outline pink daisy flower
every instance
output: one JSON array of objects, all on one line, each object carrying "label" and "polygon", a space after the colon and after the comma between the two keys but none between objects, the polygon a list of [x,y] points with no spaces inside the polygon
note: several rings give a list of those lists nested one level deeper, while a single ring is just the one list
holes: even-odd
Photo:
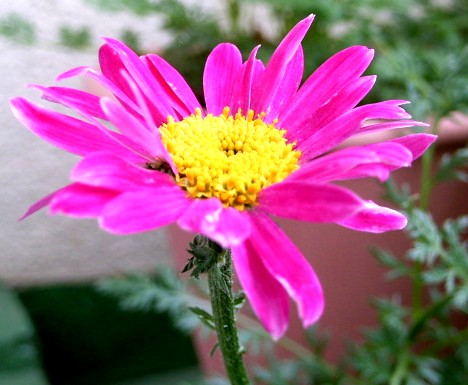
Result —
[{"label": "pink daisy flower", "polygon": [[372,60],[373,51],[363,46],[354,46],[337,53],[325,62],[301,85],[304,64],[301,43],[313,20],[312,15],[297,24],[282,41],[266,65],[256,58],[257,46],[245,62],[236,46],[226,43],[218,45],[207,58],[203,79],[206,109],[200,104],[181,75],[161,57],[151,54],[139,57],[120,41],[107,38],[99,53],[101,73],[89,67],[75,68],[59,76],[58,80],[83,75],[100,82],[114,97],[100,97],[80,90],[63,87],[34,86],[42,92],[44,98],[67,107],[82,117],[76,118],[45,108],[19,97],[12,100],[11,105],[16,117],[35,134],[65,150],[83,157],[71,173],[71,183],[32,205],[25,217],[48,205],[52,214],[97,218],[102,229],[118,235],[152,230],[175,222],[184,230],[202,234],[226,248],[230,248],[236,273],[254,311],[273,338],[280,338],[287,328],[289,317],[289,296],[295,301],[304,328],[312,324],[322,315],[324,300],[321,285],[313,269],[301,253],[273,221],[269,215],[311,222],[333,222],[352,229],[377,233],[404,228],[407,219],[400,213],[366,200],[332,182],[372,176],[384,181],[393,170],[410,165],[436,138],[430,134],[415,134],[379,143],[334,150],[345,140],[356,134],[425,125],[412,119],[400,106],[406,101],[392,100],[355,107],[374,86],[376,76],[361,76]]}]

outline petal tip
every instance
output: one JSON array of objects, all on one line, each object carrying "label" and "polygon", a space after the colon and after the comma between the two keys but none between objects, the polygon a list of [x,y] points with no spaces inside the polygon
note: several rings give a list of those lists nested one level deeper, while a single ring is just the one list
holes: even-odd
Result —
[{"label": "petal tip", "polygon": [[284,325],[286,326],[273,330],[267,330],[274,342],[278,342],[284,335],[287,329],[287,325]]}]

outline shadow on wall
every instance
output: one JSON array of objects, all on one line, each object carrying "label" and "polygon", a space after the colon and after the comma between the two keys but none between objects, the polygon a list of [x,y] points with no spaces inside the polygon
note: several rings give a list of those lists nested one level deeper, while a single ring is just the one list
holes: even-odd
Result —
[{"label": "shadow on wall", "polygon": [[[22,311],[23,323],[29,328],[19,327],[24,331],[16,340],[18,353],[13,357],[9,354],[10,367],[5,368],[5,360],[1,360],[0,369],[0,380],[5,377],[6,381],[0,383],[7,385],[87,385],[91,384],[110,385],[138,384],[141,378],[145,385],[157,384],[162,385],[184,380],[198,378],[197,360],[190,338],[175,329],[166,315],[152,312],[131,312],[120,309],[117,301],[97,292],[94,287],[87,285],[69,285],[22,289],[17,294],[16,311]],[[9,325],[17,324],[18,317],[11,314],[2,297],[2,325],[4,320],[10,319]],[[0,356],[7,353],[5,344],[0,344]],[[8,332],[9,339],[13,338],[14,333]],[[41,371],[41,358],[45,376]],[[32,322],[28,322],[26,312]],[[33,328],[37,330],[34,338]],[[37,354],[33,353],[37,346]],[[25,309],[21,309],[20,302]],[[29,355],[23,355],[29,351]]]}]

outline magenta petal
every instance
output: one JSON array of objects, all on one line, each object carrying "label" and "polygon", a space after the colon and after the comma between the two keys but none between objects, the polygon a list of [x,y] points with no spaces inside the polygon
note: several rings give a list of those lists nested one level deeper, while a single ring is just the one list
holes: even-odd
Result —
[{"label": "magenta petal", "polygon": [[206,106],[208,112],[216,116],[221,114],[224,107],[229,106],[233,95],[235,84],[237,82],[242,69],[242,55],[237,47],[228,43],[222,43],[214,48],[208,57],[206,63],[203,76],[203,84]]},{"label": "magenta petal", "polygon": [[267,108],[270,112],[266,121],[271,122],[279,116],[282,110],[297,91],[302,80],[304,67],[304,58],[302,46],[299,46],[294,56],[289,63],[287,67],[283,78],[274,97],[271,102],[269,107]]},{"label": "magenta petal", "polygon": [[256,46],[252,51],[247,61],[243,64],[241,74],[240,80],[234,84],[233,94],[229,105],[233,111],[237,111],[239,109],[245,113],[250,109],[251,104],[252,90],[252,86],[256,72],[257,63],[260,61],[255,57],[260,46]]},{"label": "magenta petal", "polygon": [[100,98],[99,101],[102,112],[105,116],[105,118],[111,120],[117,127],[125,127],[121,130],[124,136],[110,130],[97,119],[90,115],[86,109],[82,109],[80,103],[72,99],[63,97],[61,93],[57,91],[52,87],[33,86],[43,92],[43,95],[54,99],[63,105],[79,113],[97,129],[110,139],[114,141],[123,148],[131,152],[133,157],[140,157],[152,159],[157,156],[163,159],[167,159],[166,151],[162,144],[159,147],[161,153],[151,152],[151,144],[160,137],[155,133],[152,138],[145,137],[146,141],[141,139],[138,135],[141,132],[137,129],[143,126],[133,116],[133,115],[118,104],[112,100],[113,105],[104,111],[105,102],[110,98]]},{"label": "magenta petal", "polygon": [[300,169],[293,173],[287,180],[306,181],[313,183],[322,183],[337,180],[341,180],[365,177],[377,177],[381,180],[385,180],[388,176],[389,171],[402,167],[409,166],[413,158],[412,153],[404,146],[397,143],[389,142],[384,142],[358,147],[351,147],[345,148],[310,161],[302,165]]},{"label": "magenta petal", "polygon": [[[252,107],[257,113],[266,112],[266,120],[272,120],[277,116],[279,104],[279,99],[275,100],[280,88],[283,92],[290,91],[297,86],[297,80],[302,78],[303,59],[302,54],[297,52],[301,50],[300,46],[303,39],[314,19],[314,15],[310,15],[298,23],[285,37],[274,52],[254,90],[254,97],[252,101]],[[292,71],[291,74],[286,72]]]},{"label": "magenta petal", "polygon": [[406,136],[391,140],[391,142],[397,143],[406,147],[412,154],[414,160],[420,157],[427,149],[438,137],[434,135],[422,133],[417,134],[407,135]]},{"label": "magenta petal", "polygon": [[106,151],[118,154],[125,157],[134,156],[131,152],[119,144],[110,137],[102,132],[95,126],[78,119],[41,107],[23,98],[16,98],[11,100],[11,107],[17,119],[34,133],[48,142],[71,153],[82,156],[95,151]]},{"label": "magenta petal", "polygon": [[289,320],[289,299],[286,292],[277,280],[265,267],[260,256],[252,245],[250,239],[236,246],[232,246],[232,257],[235,270],[240,283],[253,310],[265,328],[274,340],[278,340],[285,332],[287,328]]},{"label": "magenta petal", "polygon": [[101,100],[101,106],[109,121],[112,122],[119,131],[147,152],[155,157],[163,158],[163,159],[167,158],[167,152],[158,134],[151,131],[147,128],[142,123],[129,113],[120,105],[114,101],[104,96]]},{"label": "magenta petal", "polygon": [[183,117],[187,116],[194,112],[196,108],[201,108],[201,106],[190,87],[180,73],[161,57],[154,54],[150,54],[141,58],[145,61],[153,75],[170,99],[174,109]]},{"label": "magenta petal", "polygon": [[403,128],[414,127],[427,127],[431,125],[423,122],[407,119],[400,119],[402,120],[383,122],[375,123],[363,126],[359,129],[358,133],[368,133],[374,131],[378,131],[391,130]]},{"label": "magenta petal", "polygon": [[196,233],[201,233],[219,244],[224,248],[228,248],[238,245],[246,239],[250,234],[250,222],[248,216],[231,207],[224,208],[219,200],[214,197],[209,199],[195,199],[178,221],[179,226],[184,230]]},{"label": "magenta petal", "polygon": [[324,306],[324,299],[322,287],[316,274],[311,266],[301,253],[289,239],[275,223],[265,215],[260,214],[256,215],[252,215],[252,234],[249,240],[257,252],[263,263],[272,276],[279,282],[297,304],[299,316],[301,319],[304,327],[308,327],[318,320],[323,312]]},{"label": "magenta petal", "polygon": [[303,160],[311,159],[330,150],[359,131],[363,123],[369,119],[402,119],[410,117],[408,113],[399,106],[408,102],[400,100],[391,100],[387,101],[364,105],[349,111],[321,128],[308,138],[298,144],[298,146],[302,152]]},{"label": "magenta petal", "polygon": [[[59,94],[62,96],[62,100],[66,100],[67,104],[75,106],[78,111],[84,111],[85,115],[90,115],[101,119],[105,119],[105,116],[100,106],[99,97],[90,93],[76,89],[65,87],[44,87],[51,89],[54,94]],[[58,100],[49,94],[45,94],[44,97],[47,100],[54,102],[61,103],[60,99]],[[43,87],[38,87],[36,88],[40,89]]]},{"label": "magenta petal", "polygon": [[286,181],[269,186],[261,192],[260,199],[261,209],[274,215],[286,218],[305,221],[316,222],[335,222],[346,218],[351,215],[361,207],[361,199],[347,189],[334,185],[284,180]]},{"label": "magenta petal", "polygon": [[[127,106],[138,113],[140,113],[140,109],[132,99],[128,96],[127,92],[131,94],[129,91],[125,91],[119,86],[115,84],[108,78],[100,73],[89,67],[81,66],[82,67],[77,67],[61,74],[56,78],[57,81],[64,80],[72,77],[79,76],[86,76],[91,79],[97,81],[101,85],[107,90],[112,93],[122,102]],[[130,90],[129,86],[125,85],[127,89]]]},{"label": "magenta petal", "polygon": [[[124,78],[123,74],[128,72],[117,51],[112,48],[109,44],[103,44],[99,50],[99,63],[102,73],[108,81],[112,82],[119,90],[134,102],[135,102],[131,88],[128,83],[127,79]],[[120,99],[119,95],[115,95]]]},{"label": "magenta petal", "polygon": [[296,118],[302,115],[306,110],[309,115],[315,110],[321,107],[341,89],[362,74],[371,62],[373,57],[373,51],[363,46],[355,46],[344,49],[330,58],[324,63],[310,76],[284,109],[280,120],[280,124],[285,127],[292,125]]},{"label": "magenta petal", "polygon": [[170,176],[161,172],[146,169],[127,162],[123,159],[110,153],[100,153],[96,152],[89,155],[79,162],[72,171],[71,178],[73,181],[92,186],[97,187],[107,188],[120,191],[133,190],[139,189],[142,186],[173,186],[174,182]]},{"label": "magenta petal", "polygon": [[349,147],[323,156],[305,163],[296,171],[289,176],[287,181],[303,181],[309,183],[323,183],[342,179],[349,171],[362,164],[372,164],[378,162],[378,158],[374,152],[361,148],[355,148],[351,151]]},{"label": "magenta petal", "polygon": [[374,233],[380,233],[393,230],[399,230],[405,227],[407,223],[406,217],[402,214],[389,208],[379,206],[371,201],[366,201],[360,210],[344,220],[337,223],[343,226],[354,230],[363,231]]},{"label": "magenta petal", "polygon": [[[130,77],[148,99],[150,101],[149,106],[157,124],[160,124],[166,121],[168,115],[175,116],[174,111],[170,103],[166,93],[159,83],[155,80],[153,75],[148,68],[138,56],[129,48],[124,44],[118,40],[110,38],[105,38],[106,43],[114,50],[123,64]],[[123,80],[127,80],[125,76],[122,76]]]},{"label": "magenta petal", "polygon": [[114,234],[128,234],[152,230],[169,224],[178,220],[179,218],[190,205],[190,200],[186,198],[184,192],[177,186],[169,187],[165,186],[142,189],[138,191],[131,191],[123,193],[109,203],[101,214],[99,221],[102,228]]},{"label": "magenta petal", "polygon": [[30,206],[26,212],[18,219],[22,220],[26,218],[45,207],[49,205],[52,200],[57,193],[63,189],[60,189],[44,197]]},{"label": "magenta petal", "polygon": [[118,195],[118,192],[109,189],[97,188],[78,183],[74,183],[58,191],[50,202],[50,210],[51,214],[62,214],[75,217],[86,218],[98,217],[108,203]]},{"label": "magenta petal", "polygon": [[310,106],[304,106],[304,111],[293,119],[283,124],[287,127],[287,136],[290,141],[296,141],[300,142],[305,140],[323,127],[355,107],[368,93],[374,85],[376,76],[368,76],[354,80],[349,84],[345,86],[321,106],[318,107],[311,104]]}]

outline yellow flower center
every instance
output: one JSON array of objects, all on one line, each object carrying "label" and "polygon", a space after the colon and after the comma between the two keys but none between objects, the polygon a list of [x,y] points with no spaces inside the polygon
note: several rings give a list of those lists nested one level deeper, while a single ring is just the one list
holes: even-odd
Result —
[{"label": "yellow flower center", "polygon": [[230,206],[242,211],[256,204],[259,192],[263,189],[286,178],[289,174],[298,168],[299,151],[294,149],[294,143],[288,143],[284,135],[286,131],[276,128],[276,121],[270,124],[265,123],[262,119],[264,115],[258,115],[254,120],[254,112],[250,110],[245,117],[240,111],[234,116],[230,115],[229,107],[225,107],[222,114],[218,116],[208,115],[203,118],[199,108],[195,113],[178,122],[174,121],[173,117],[168,117],[168,122],[160,127],[162,140],[177,167],[178,173],[175,177],[178,185],[194,198],[206,198],[217,197],[225,207]]}]

